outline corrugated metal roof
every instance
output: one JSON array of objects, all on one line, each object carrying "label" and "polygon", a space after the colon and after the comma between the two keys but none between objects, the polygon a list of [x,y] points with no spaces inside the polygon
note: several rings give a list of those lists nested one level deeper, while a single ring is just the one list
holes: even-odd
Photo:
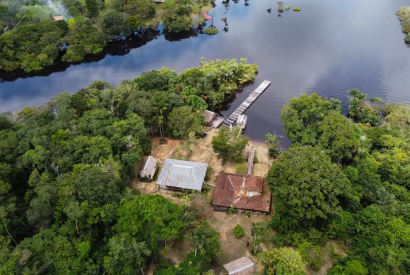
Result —
[{"label": "corrugated metal roof", "polygon": [[142,176],[154,175],[156,169],[157,161],[154,157],[150,156],[149,156],[144,164],[143,168],[141,169],[140,174]]},{"label": "corrugated metal roof", "polygon": [[192,190],[196,190],[200,191],[202,188],[208,164],[204,163],[186,161],[171,159],[166,159],[158,179],[157,184],[163,186],[179,188]]},{"label": "corrugated metal roof", "polygon": [[247,257],[243,257],[227,264],[223,265],[224,267],[228,272],[230,274],[236,273],[241,271],[247,268],[254,266],[253,262],[248,258]]}]

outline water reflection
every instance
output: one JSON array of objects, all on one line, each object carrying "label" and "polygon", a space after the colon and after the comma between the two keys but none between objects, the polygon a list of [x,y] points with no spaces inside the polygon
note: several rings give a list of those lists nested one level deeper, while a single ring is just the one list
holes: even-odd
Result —
[{"label": "water reflection", "polygon": [[[215,8],[211,12],[215,20],[206,24],[214,24],[220,31],[216,36],[203,35],[200,30],[179,35],[161,34],[161,29],[146,34],[146,39],[135,38],[110,44],[101,56],[94,56],[85,63],[72,65],[60,64],[52,70],[40,72],[36,76],[27,74],[20,78],[15,73],[3,78],[7,81],[0,84],[0,111],[16,110],[28,105],[40,105],[57,93],[64,91],[74,92],[81,88],[86,87],[96,80],[104,80],[116,86],[125,78],[131,79],[144,71],[166,67],[179,71],[186,68],[199,65],[201,56],[209,59],[248,58],[249,62],[256,62],[259,66],[259,72],[254,83],[244,87],[243,91],[233,96],[221,112],[225,117],[244,100],[250,92],[264,80],[271,80],[273,85],[247,110],[248,122],[246,135],[262,140],[267,132],[283,135],[283,127],[280,117],[280,110],[287,100],[306,92],[310,93],[316,91],[320,96],[337,97],[346,103],[346,91],[352,88],[357,88],[371,96],[380,97],[388,101],[402,102],[410,100],[408,89],[410,85],[410,50],[404,43],[399,22],[394,13],[401,6],[406,4],[406,0],[350,0],[338,1],[318,0],[310,1],[286,0],[285,4],[293,7],[301,6],[302,12],[284,12],[281,18],[275,17],[276,0],[265,0],[255,1],[245,7],[241,2],[232,0],[223,2],[219,0]],[[267,8],[271,8],[273,15],[267,12]]]}]

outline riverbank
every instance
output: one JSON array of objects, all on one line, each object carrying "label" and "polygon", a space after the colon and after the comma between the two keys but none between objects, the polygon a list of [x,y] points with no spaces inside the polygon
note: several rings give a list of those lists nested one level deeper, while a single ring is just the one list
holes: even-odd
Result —
[{"label": "riverbank", "polygon": [[[175,2],[171,0],[163,3],[155,3],[150,0],[142,0],[135,2],[127,2],[107,1],[96,4],[94,0],[90,0],[86,5],[83,4],[81,9],[74,5],[64,2],[65,6],[61,2],[59,8],[53,11],[49,6],[35,5],[23,6],[19,8],[28,13],[35,11],[37,20],[31,19],[22,20],[20,24],[7,26],[0,19],[0,29],[5,31],[0,37],[0,74],[16,73],[21,75],[21,71],[27,73],[41,71],[62,63],[73,64],[84,62],[89,56],[100,55],[111,41],[124,41],[133,36],[140,36],[148,30],[156,31],[160,22],[166,33],[181,33],[199,29],[206,22],[205,13],[212,9],[213,2],[192,1],[191,4]],[[62,14],[55,16],[57,12]],[[144,2],[144,6],[139,2]]]}]

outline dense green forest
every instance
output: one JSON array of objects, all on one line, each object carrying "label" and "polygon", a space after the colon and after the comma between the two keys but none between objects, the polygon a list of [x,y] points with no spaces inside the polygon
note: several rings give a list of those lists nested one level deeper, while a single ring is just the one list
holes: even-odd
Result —
[{"label": "dense green forest", "polygon": [[[84,59],[86,55],[101,53],[107,42],[119,37],[123,38],[132,34],[138,34],[144,31],[144,28],[162,22],[166,30],[170,32],[180,32],[189,30],[203,24],[204,19],[200,11],[210,8],[210,0],[169,0],[164,3],[156,4],[150,0],[0,0],[0,70],[11,71],[20,69],[29,72],[43,69],[46,66],[52,65],[60,58],[65,62],[78,62]],[[52,16],[63,16],[64,20],[54,21]]]},{"label": "dense green forest", "polygon": [[410,6],[402,6],[396,13],[401,23],[402,27],[402,32],[406,35],[405,39],[405,43],[410,44]]},{"label": "dense green forest", "polygon": [[[337,241],[347,254],[340,257],[328,274],[336,275],[395,274],[410,274],[410,130],[410,113],[408,105],[387,103],[378,98],[367,99],[366,95],[353,88],[349,93],[348,117],[341,114],[342,107],[339,100],[322,98],[316,94],[306,95],[292,99],[283,107],[281,115],[284,122],[284,129],[293,144],[272,166],[268,176],[271,190],[275,196],[275,214],[270,226],[278,232],[272,239],[277,246],[294,245],[310,269],[317,270],[323,265],[323,255],[325,246],[330,240]],[[279,272],[289,271],[291,267],[287,266],[270,274],[294,274]],[[300,262],[295,261],[294,269],[298,270]],[[273,260],[267,261],[265,255],[261,258],[269,265]]]},{"label": "dense green forest", "polygon": [[[178,206],[157,195],[141,195],[128,187],[136,175],[135,166],[142,156],[151,153],[151,135],[165,135],[171,137],[184,138],[191,134],[201,133],[204,108],[216,109],[243,84],[256,78],[257,64],[247,64],[243,58],[240,62],[233,60],[201,62],[201,67],[188,69],[179,74],[168,69],[156,70],[144,73],[133,80],[127,80],[117,87],[111,87],[107,82],[94,82],[91,86],[72,95],[66,92],[59,94],[41,107],[28,107],[13,114],[7,113],[0,114],[0,274],[139,274],[146,265],[153,262],[162,267],[157,271],[162,274],[198,274],[208,270],[220,252],[219,234],[204,221],[201,209],[190,205]],[[159,257],[159,251],[175,240],[188,237],[193,251],[177,270]],[[192,201],[198,199],[192,194],[188,199]]]}]

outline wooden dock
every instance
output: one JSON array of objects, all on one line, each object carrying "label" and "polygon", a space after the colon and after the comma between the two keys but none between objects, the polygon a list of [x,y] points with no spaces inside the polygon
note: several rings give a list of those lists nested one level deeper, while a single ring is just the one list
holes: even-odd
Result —
[{"label": "wooden dock", "polygon": [[229,126],[234,124],[237,120],[238,116],[243,114],[258,97],[266,90],[271,83],[271,81],[264,80],[260,86],[250,94],[246,100],[228,117],[230,118],[225,119],[223,123],[224,126]]},{"label": "wooden dock", "polygon": [[248,156],[248,160],[247,167],[246,176],[248,176],[252,175],[253,171],[253,166],[255,153],[256,149],[253,147],[251,148],[250,148]]}]

